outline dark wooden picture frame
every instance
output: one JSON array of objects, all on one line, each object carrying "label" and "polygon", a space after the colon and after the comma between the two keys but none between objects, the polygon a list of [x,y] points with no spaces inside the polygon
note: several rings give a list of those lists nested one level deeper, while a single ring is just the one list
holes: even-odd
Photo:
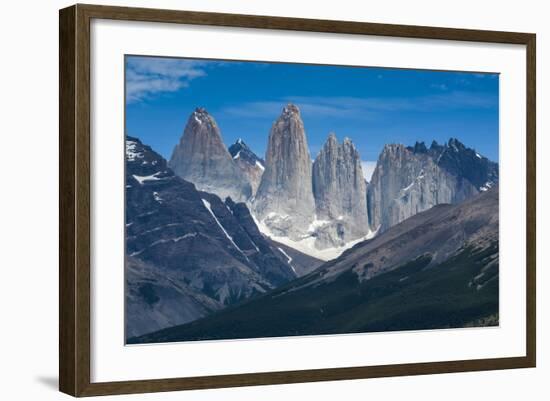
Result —
[{"label": "dark wooden picture frame", "polygon": [[[59,197],[60,251],[59,329],[59,391],[75,396],[86,396],[242,386],[336,380],[532,367],[536,366],[536,273],[535,268],[536,234],[535,123],[536,117],[535,88],[536,60],[535,56],[536,34],[381,24],[244,15],[86,5],[79,4],[60,10],[59,21],[60,68],[59,72],[60,92],[59,114],[60,134]],[[93,18],[102,19],[191,24],[229,27],[260,28],[284,30],[465,41],[526,45],[527,98],[527,160],[526,295],[526,356],[516,357],[357,367],[224,375],[182,378],[91,383],[90,371],[90,177],[90,23]]]}]

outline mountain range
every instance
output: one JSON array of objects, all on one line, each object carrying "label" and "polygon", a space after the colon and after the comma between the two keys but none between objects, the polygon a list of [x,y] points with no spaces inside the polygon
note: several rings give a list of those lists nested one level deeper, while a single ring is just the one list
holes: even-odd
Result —
[{"label": "mountain range", "polygon": [[364,241],[343,253],[340,257],[323,265],[311,273],[258,297],[215,313],[203,319],[183,325],[172,327],[132,339],[130,343],[145,343],[215,339],[227,339],[403,330],[411,330],[494,325],[498,324],[498,186],[457,205],[442,204],[420,213],[394,226],[371,240]]},{"label": "mountain range", "polygon": [[498,183],[498,165],[454,138],[441,145],[434,141],[429,148],[420,141],[409,147],[402,144],[388,144],[382,149],[370,182],[364,179],[360,155],[351,139],[346,138],[339,144],[334,132],[329,134],[325,143],[313,161],[310,155],[305,128],[299,108],[295,105],[287,104],[273,124],[268,137],[265,160],[259,157],[240,139],[227,149],[223,143],[220,131],[214,119],[205,109],[199,108],[190,116],[179,143],[174,149],[169,165],[181,177],[194,183],[200,190],[246,202],[261,232],[275,240],[322,260],[331,260],[356,243],[369,238],[420,212],[442,203],[458,203]]},{"label": "mountain range", "polygon": [[[352,140],[345,137],[341,143],[333,132],[313,160],[310,155],[304,123],[297,105],[286,105],[269,132],[265,158],[259,158],[241,138],[227,149],[216,121],[204,108],[197,108],[190,116],[168,162],[137,138],[126,136],[126,337],[133,342],[149,342],[284,335],[294,335],[498,324],[498,165],[453,138],[443,144],[388,144],[382,149],[370,182],[365,181],[360,155]],[[456,303],[453,307],[437,304],[445,297]]]}]

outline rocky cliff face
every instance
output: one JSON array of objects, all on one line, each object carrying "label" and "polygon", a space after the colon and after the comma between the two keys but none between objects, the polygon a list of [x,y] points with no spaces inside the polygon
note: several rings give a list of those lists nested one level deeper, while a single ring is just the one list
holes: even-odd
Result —
[{"label": "rocky cliff face", "polygon": [[233,160],[224,144],[218,127],[215,121],[205,109],[197,108],[190,116],[179,143],[174,149],[168,166],[179,176],[193,183],[199,190],[214,193],[224,199],[228,196],[237,201],[243,201],[249,198],[252,192],[251,187],[247,180]]},{"label": "rocky cliff face", "polygon": [[294,105],[290,104],[283,108],[282,113],[272,126],[268,141],[265,170],[254,201],[253,206],[256,216],[264,222],[274,234],[286,236],[297,240],[307,233],[308,228],[314,217],[315,209],[312,187],[311,159],[302,120],[298,108]]},{"label": "rocky cliff face", "polygon": [[252,192],[252,196],[255,196],[265,169],[265,162],[254,153],[242,139],[238,139],[234,144],[230,146],[228,150],[235,162],[250,184]]},{"label": "rocky cliff face", "polygon": [[244,203],[236,203],[228,199],[224,202],[216,195],[198,191],[193,184],[175,175],[161,156],[135,138],[127,137],[126,144],[126,233],[127,335],[135,335],[167,326],[197,319],[211,312],[274,288],[297,276],[283,254],[269,243],[258,230]]},{"label": "rocky cliff face", "polygon": [[458,203],[480,192],[490,188],[498,183],[498,165],[481,156],[473,150],[466,147],[455,139],[451,139],[446,145],[438,145],[435,141],[429,149],[422,143],[416,143],[412,148],[401,145],[386,145],[379,158],[368,191],[368,203],[371,226],[382,231],[420,212],[442,203]]},{"label": "rocky cliff face", "polygon": [[350,241],[367,235],[369,231],[369,225],[367,209],[366,182],[363,175],[359,153],[349,138],[345,138],[342,144],[338,144],[335,134],[331,133],[326,142],[313,163],[312,174],[313,191],[315,200],[317,219],[323,223],[316,232],[318,247],[335,246],[341,246]]}]

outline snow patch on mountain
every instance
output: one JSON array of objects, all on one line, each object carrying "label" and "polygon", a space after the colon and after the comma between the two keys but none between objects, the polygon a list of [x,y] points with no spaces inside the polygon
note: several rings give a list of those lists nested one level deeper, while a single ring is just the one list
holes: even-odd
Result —
[{"label": "snow patch on mountain", "polygon": [[287,262],[288,264],[291,268],[295,274],[297,274],[296,270],[292,264],[291,261],[292,263],[293,258],[288,255],[281,247],[277,247],[278,250],[287,258]]},{"label": "snow patch on mountain", "polygon": [[201,199],[203,204],[215,220],[217,224],[221,229],[225,235],[237,250],[242,254],[248,259],[244,253],[234,241],[233,239],[228,233],[216,216],[211,207],[211,203],[204,199]]},{"label": "snow patch on mountain", "polygon": [[[305,254],[324,261],[328,261],[339,257],[343,252],[361,242],[373,238],[377,233],[369,230],[368,234],[355,240],[351,241],[340,247],[333,247],[320,250],[315,245],[316,240],[314,231],[304,235],[300,240],[293,240],[287,237],[283,236],[274,235],[269,228],[264,222],[259,220],[252,214],[253,219],[261,233],[275,241],[295,249]],[[277,216],[273,213],[271,213],[271,218],[276,217],[284,218],[284,216]]]},{"label": "snow patch on mountain", "polygon": [[157,203],[162,203],[163,200],[158,193],[159,192],[154,191],[153,194],[155,201],[159,202]]},{"label": "snow patch on mountain", "polygon": [[157,245],[170,242],[178,242],[184,239],[195,237],[198,233],[188,233],[181,236],[173,238],[167,239],[163,239],[157,240],[152,243],[144,248],[138,251],[132,252],[129,256],[133,257],[136,256],[140,255],[142,253],[146,250],[151,248]]},{"label": "snow patch on mountain", "polygon": [[327,220],[318,219],[316,215],[314,219],[308,228],[308,233],[313,233],[318,229],[327,225],[331,223],[331,221]]},{"label": "snow patch on mountain", "polygon": [[491,187],[492,189],[493,183],[491,182],[486,182],[486,183],[478,189],[483,192],[484,192],[490,189]]},{"label": "snow patch on mountain", "polygon": [[163,179],[157,176],[160,174],[162,174],[162,172],[157,172],[153,174],[146,176],[133,175],[134,179],[135,178],[142,186],[144,182],[149,181],[154,181]]},{"label": "snow patch on mountain", "polygon": [[127,161],[134,161],[139,158],[140,159],[144,157],[144,155],[142,152],[136,151],[137,142],[129,140],[127,140],[125,145],[126,147],[126,157]]}]

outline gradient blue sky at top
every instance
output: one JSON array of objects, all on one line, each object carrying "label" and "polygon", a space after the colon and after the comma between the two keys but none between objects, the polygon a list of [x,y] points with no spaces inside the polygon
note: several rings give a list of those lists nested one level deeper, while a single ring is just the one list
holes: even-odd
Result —
[{"label": "gradient blue sky at top", "polygon": [[499,109],[499,80],[496,74],[451,72],[275,63],[243,62],[126,56],[126,129],[128,134],[137,137],[168,159],[180,137],[189,116],[196,107],[205,107],[216,120],[227,147],[241,137],[260,157],[264,156],[269,130],[285,104],[291,101],[300,107],[312,158],[314,158],[332,130],[341,141],[346,136],[351,137],[364,161],[375,161],[385,143],[413,144],[417,141],[425,141],[428,146],[434,139],[441,143],[453,136],[492,160],[498,161]]}]

